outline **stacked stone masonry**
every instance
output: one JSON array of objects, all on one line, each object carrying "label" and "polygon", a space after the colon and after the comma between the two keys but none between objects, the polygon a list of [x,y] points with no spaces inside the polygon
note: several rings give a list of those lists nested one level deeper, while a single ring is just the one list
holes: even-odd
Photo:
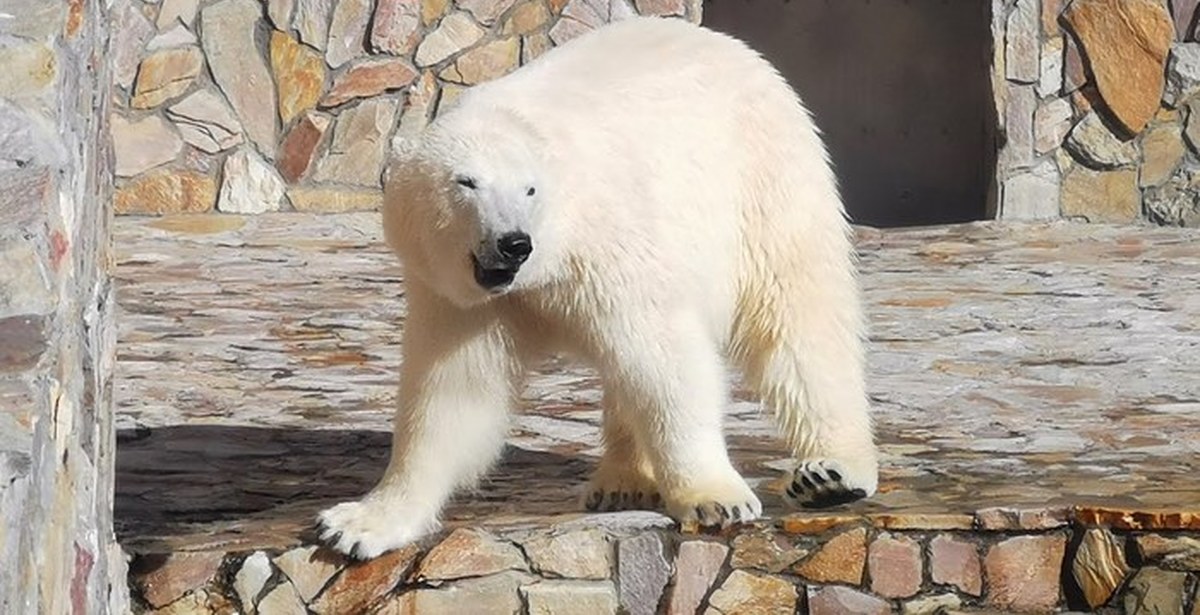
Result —
[{"label": "stacked stone masonry", "polygon": [[[700,0],[158,0],[131,0],[116,11],[114,138],[116,143],[117,213],[137,214],[184,212],[347,211],[379,207],[380,177],[387,146],[395,135],[415,133],[467,87],[505,74],[555,46],[605,22],[639,13],[700,19]],[[1020,220],[1066,218],[1098,222],[1148,221],[1168,225],[1200,225],[1200,119],[1193,119],[1200,82],[1200,42],[1195,42],[1195,3],[1184,0],[992,0],[994,52],[992,67],[998,125],[997,218]]]},{"label": "stacked stone masonry", "polygon": [[668,519],[649,512],[586,517],[535,529],[498,530],[459,528],[429,541],[364,562],[350,561],[321,547],[309,546],[231,554],[204,552],[142,556],[144,571],[135,562],[133,580],[139,612],[172,613],[352,614],[465,613],[517,615],[686,614],[887,614],[1080,612],[1190,615],[1200,611],[1200,515],[1130,517],[1122,511],[1078,508],[1033,510],[987,509],[973,515],[796,515],[720,533],[679,532]]},{"label": "stacked stone masonry", "polygon": [[999,218],[1019,220],[1067,218],[1095,222],[1129,223],[1143,220],[1162,225],[1200,226],[1200,97],[1200,45],[1196,36],[1197,2],[1182,0],[993,0],[993,79],[1001,136],[998,170]]},{"label": "stacked stone masonry", "polygon": [[0,611],[7,614],[121,612],[125,609],[124,559],[113,535],[114,434],[111,401],[115,335],[109,228],[112,173],[107,135],[109,66],[105,60],[108,41],[108,4],[99,0],[9,0],[0,9],[0,385],[0,562]]},{"label": "stacked stone masonry", "polygon": [[112,128],[116,160],[116,213],[121,214],[158,214],[188,212],[344,211],[377,209],[381,201],[381,175],[387,149],[394,135],[416,132],[467,87],[501,76],[555,46],[604,23],[638,14],[673,16],[699,21],[699,0],[130,0],[116,9],[115,80]]}]

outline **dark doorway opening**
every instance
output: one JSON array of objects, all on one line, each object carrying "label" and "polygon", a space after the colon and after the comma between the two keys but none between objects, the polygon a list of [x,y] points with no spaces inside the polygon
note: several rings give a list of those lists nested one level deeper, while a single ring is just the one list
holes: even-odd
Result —
[{"label": "dark doorway opening", "polygon": [[704,0],[703,24],[744,40],[776,64],[815,115],[835,163],[845,203],[854,223],[875,226],[909,226],[982,220],[988,217],[997,152],[995,109],[990,78],[992,46],[990,1],[978,0]]}]

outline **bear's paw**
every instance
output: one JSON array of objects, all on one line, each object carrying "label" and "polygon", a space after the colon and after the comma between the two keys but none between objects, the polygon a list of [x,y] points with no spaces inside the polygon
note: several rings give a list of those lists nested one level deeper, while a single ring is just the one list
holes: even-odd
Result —
[{"label": "bear's paw", "polygon": [[711,484],[672,495],[667,497],[667,509],[669,516],[684,525],[696,524],[706,528],[725,528],[738,524],[752,521],[762,516],[762,506],[760,501],[747,484],[740,477],[725,484]]},{"label": "bear's paw", "polygon": [[320,512],[317,522],[317,533],[321,541],[331,548],[352,558],[363,560],[372,559],[384,553],[407,545],[437,529],[437,519],[428,515],[405,515],[402,507],[394,506],[382,501],[367,498],[361,501],[345,502]]},{"label": "bear's paw", "polygon": [[588,512],[611,512],[627,510],[655,510],[660,507],[662,500],[660,494],[652,488],[645,490],[638,489],[624,490],[607,490],[600,488],[596,489],[589,489],[585,496],[583,506]]},{"label": "bear's paw", "polygon": [[791,482],[784,493],[790,504],[806,508],[825,508],[844,504],[868,497],[875,493],[877,486],[877,475],[873,464],[868,468],[855,468],[847,463],[832,459],[814,459],[801,462],[794,472]]},{"label": "bear's paw", "polygon": [[656,510],[661,506],[662,500],[653,477],[633,464],[624,463],[606,458],[591,478],[584,492],[582,500],[583,508],[590,512],[611,512],[627,510]]}]

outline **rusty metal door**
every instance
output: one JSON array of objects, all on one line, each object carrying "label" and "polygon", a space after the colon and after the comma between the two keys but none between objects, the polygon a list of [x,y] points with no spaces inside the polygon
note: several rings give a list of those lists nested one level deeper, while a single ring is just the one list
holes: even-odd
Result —
[{"label": "rusty metal door", "polygon": [[988,202],[995,166],[995,113],[990,84],[991,37],[989,0],[704,0],[703,24],[745,40],[778,66],[813,111],[830,148],[848,210],[856,223],[877,226],[909,226],[985,219],[988,215]]}]

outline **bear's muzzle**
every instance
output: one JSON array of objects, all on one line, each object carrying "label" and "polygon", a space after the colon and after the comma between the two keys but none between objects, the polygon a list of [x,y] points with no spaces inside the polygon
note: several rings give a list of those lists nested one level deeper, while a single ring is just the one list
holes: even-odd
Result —
[{"label": "bear's muzzle", "polygon": [[482,254],[471,254],[475,280],[481,286],[490,291],[500,290],[512,284],[518,271],[533,251],[532,240],[528,234],[520,231],[515,231],[502,234],[492,242],[485,242]]}]

